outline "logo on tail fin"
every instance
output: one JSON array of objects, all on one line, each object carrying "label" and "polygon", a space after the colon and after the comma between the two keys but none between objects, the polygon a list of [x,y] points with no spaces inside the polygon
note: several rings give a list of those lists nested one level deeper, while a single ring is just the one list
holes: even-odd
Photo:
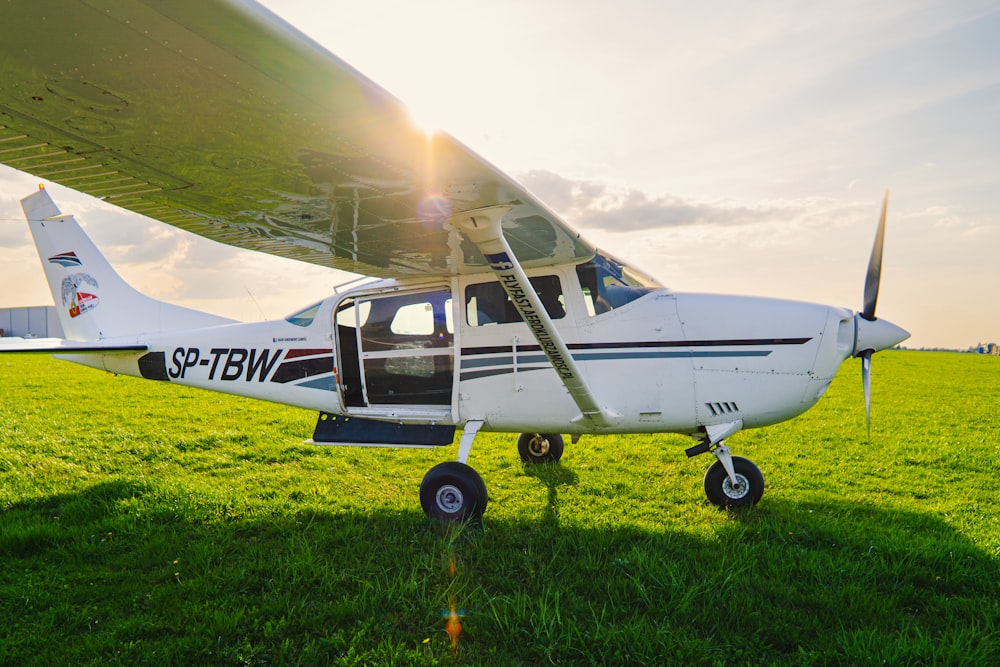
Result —
[{"label": "logo on tail fin", "polygon": [[48,258],[48,262],[61,265],[67,268],[77,266],[81,266],[82,262],[73,251],[69,252],[61,253]]},{"label": "logo on tail fin", "polygon": [[68,307],[69,317],[74,318],[97,307],[100,301],[99,297],[93,294],[80,291],[80,287],[85,284],[90,285],[94,288],[99,288],[98,281],[88,274],[82,273],[77,273],[62,279],[62,302],[64,307]]}]

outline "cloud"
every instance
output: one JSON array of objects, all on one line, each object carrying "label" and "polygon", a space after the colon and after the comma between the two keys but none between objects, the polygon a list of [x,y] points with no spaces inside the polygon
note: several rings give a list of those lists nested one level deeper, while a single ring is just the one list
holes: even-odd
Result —
[{"label": "cloud", "polygon": [[757,227],[763,225],[791,228],[807,228],[839,226],[856,221],[862,216],[871,216],[873,204],[818,197],[748,201],[725,199],[703,201],[669,194],[653,195],[634,188],[618,187],[592,180],[572,180],[548,171],[534,170],[521,175],[521,182],[573,225],[583,229],[617,232],[632,232],[694,227],[731,228]]},{"label": "cloud", "polygon": [[4,218],[0,220],[0,247],[7,248],[26,245],[30,242],[30,238],[28,228],[25,222],[12,219]]}]

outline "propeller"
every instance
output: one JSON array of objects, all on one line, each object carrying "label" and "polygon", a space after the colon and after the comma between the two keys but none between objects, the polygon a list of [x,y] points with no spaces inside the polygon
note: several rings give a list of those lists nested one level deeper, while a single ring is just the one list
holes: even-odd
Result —
[{"label": "propeller", "polygon": [[854,355],[862,359],[862,378],[864,390],[867,428],[870,437],[871,423],[871,359],[874,352],[894,346],[909,337],[909,333],[901,328],[884,320],[878,320],[875,314],[880,282],[888,198],[888,190],[886,190],[882,204],[879,222],[867,270],[863,299],[863,309],[855,317],[856,326]]},{"label": "propeller", "polygon": [[864,292],[863,310],[861,314],[866,320],[874,321],[880,281],[888,198],[888,189],[884,194],[879,222],[867,270]]},{"label": "propeller", "polygon": [[862,365],[862,377],[864,392],[867,430],[869,439],[871,434],[871,361],[873,352],[867,351],[861,355]]}]

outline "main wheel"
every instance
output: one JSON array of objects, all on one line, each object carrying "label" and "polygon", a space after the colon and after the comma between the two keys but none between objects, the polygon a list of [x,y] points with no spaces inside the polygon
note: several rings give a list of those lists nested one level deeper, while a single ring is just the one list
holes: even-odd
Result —
[{"label": "main wheel", "polygon": [[705,492],[710,502],[719,507],[739,507],[755,505],[763,495],[764,487],[764,481],[762,473],[752,461],[742,457],[732,457],[733,465],[736,479],[736,484],[731,480],[721,462],[717,460],[708,469],[704,478],[704,486]]},{"label": "main wheel", "polygon": [[517,444],[520,457],[524,463],[542,463],[559,461],[564,451],[564,441],[560,434],[521,433]]},{"label": "main wheel", "polygon": [[468,465],[455,461],[448,461],[439,464],[430,469],[423,479],[420,488],[420,497],[421,505],[428,517],[454,521],[475,520],[481,518],[488,502],[487,489],[480,475]]}]

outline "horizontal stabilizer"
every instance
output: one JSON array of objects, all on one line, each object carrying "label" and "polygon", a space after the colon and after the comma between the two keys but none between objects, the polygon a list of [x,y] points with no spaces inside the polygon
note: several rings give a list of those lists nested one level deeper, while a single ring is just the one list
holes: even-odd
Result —
[{"label": "horizontal stabilizer", "polygon": [[322,445],[334,445],[380,447],[411,447],[422,448],[449,445],[454,441],[455,426],[403,424],[353,417],[340,416],[321,412],[312,439],[313,444]]},{"label": "horizontal stabilizer", "polygon": [[94,341],[88,342],[74,341],[58,338],[27,338],[11,337],[9,338],[0,338],[0,353],[41,353],[56,354],[65,353],[80,354],[147,351],[149,346],[142,344],[115,344],[109,341]]}]

